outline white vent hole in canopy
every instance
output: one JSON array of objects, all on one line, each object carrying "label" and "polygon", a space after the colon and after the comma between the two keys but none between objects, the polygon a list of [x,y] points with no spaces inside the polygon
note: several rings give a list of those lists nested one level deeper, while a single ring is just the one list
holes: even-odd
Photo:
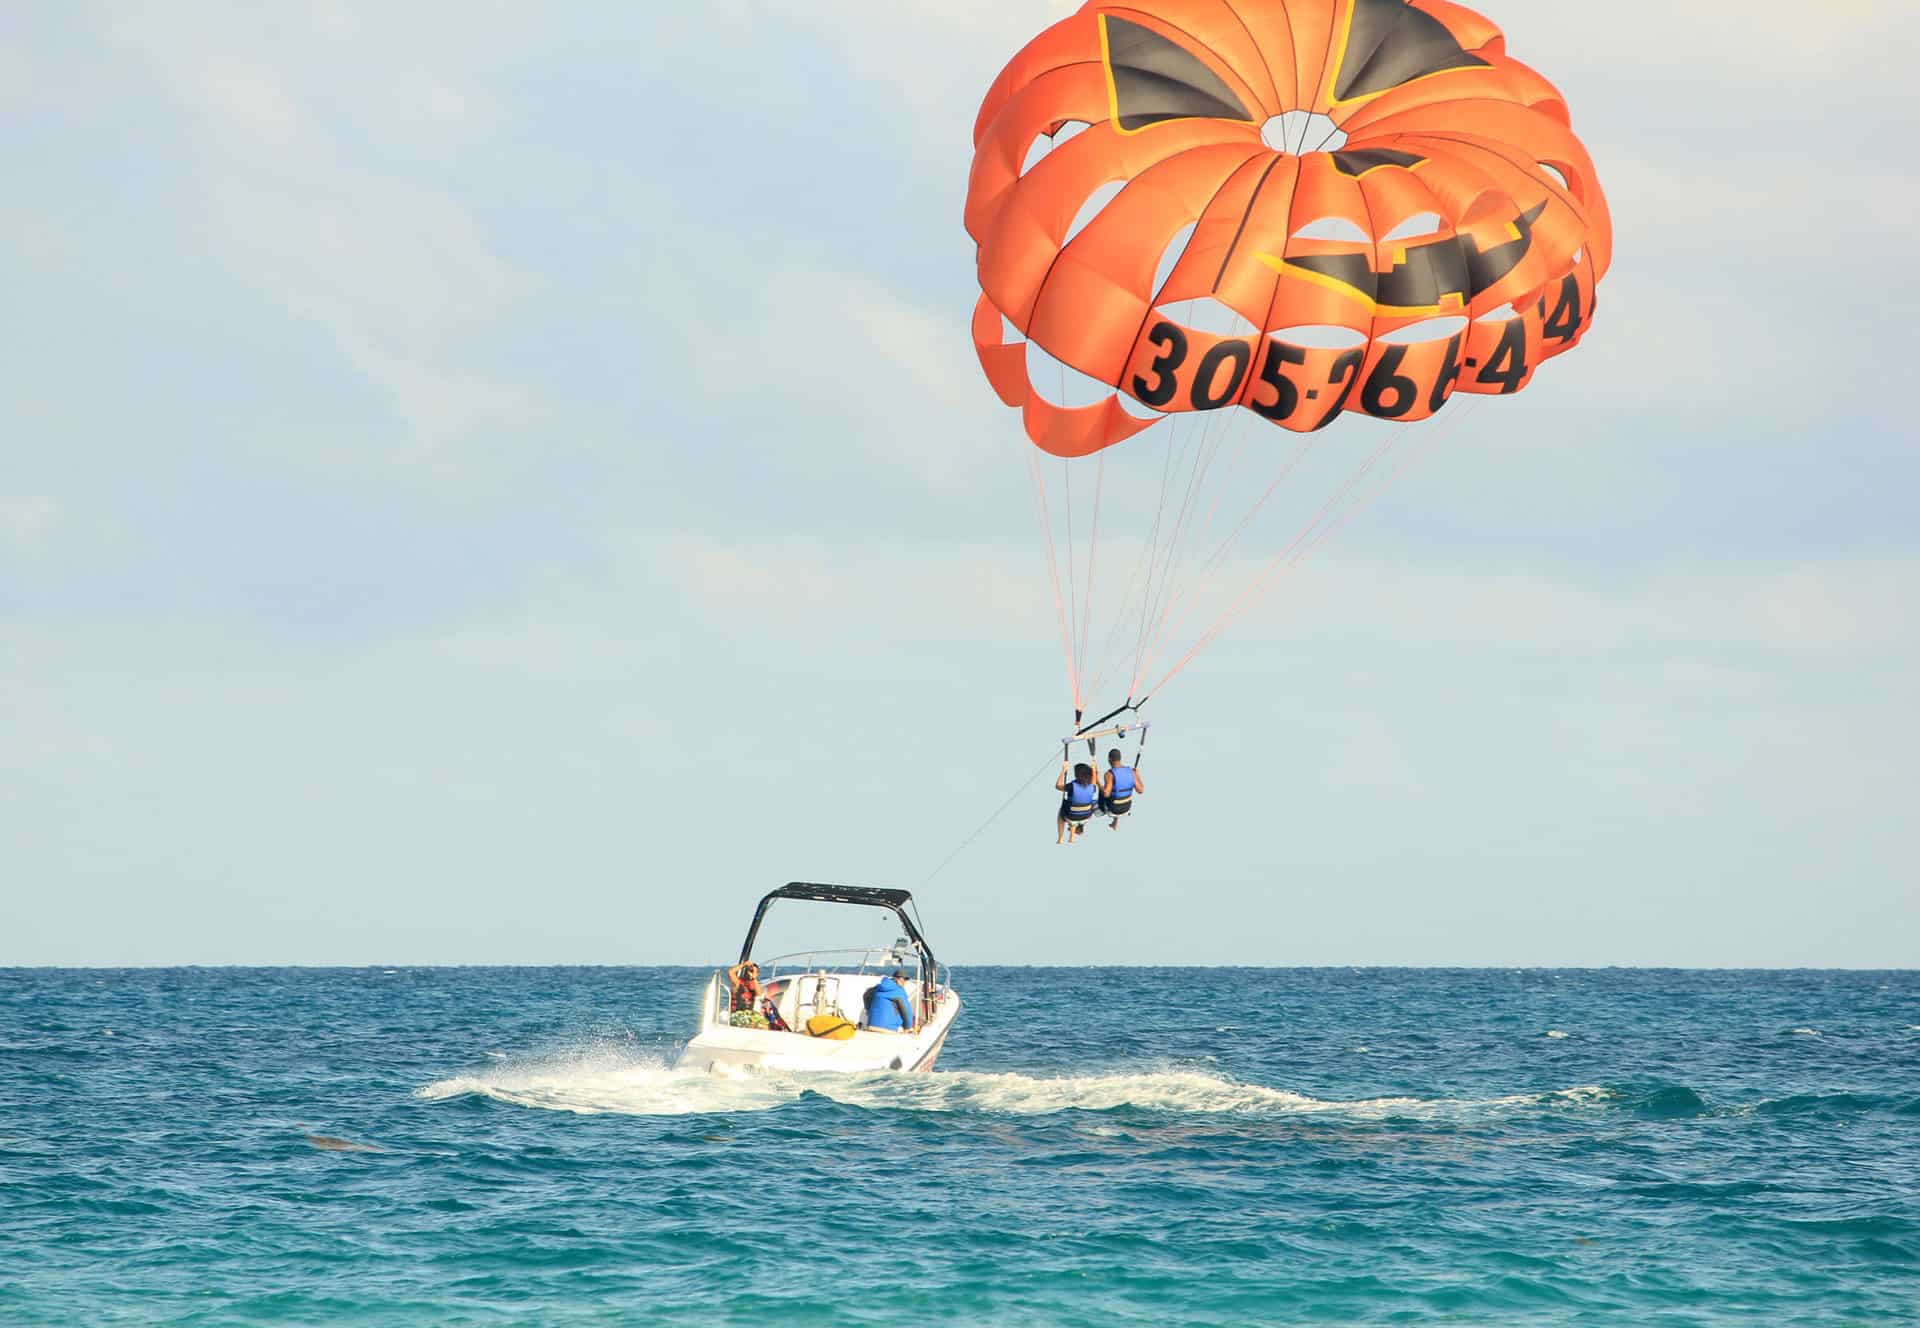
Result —
[{"label": "white vent hole in canopy", "polygon": [[1270,118],[1262,125],[1261,136],[1264,144],[1277,151],[1298,155],[1321,151],[1337,151],[1345,146],[1348,137],[1328,116],[1296,110]]}]

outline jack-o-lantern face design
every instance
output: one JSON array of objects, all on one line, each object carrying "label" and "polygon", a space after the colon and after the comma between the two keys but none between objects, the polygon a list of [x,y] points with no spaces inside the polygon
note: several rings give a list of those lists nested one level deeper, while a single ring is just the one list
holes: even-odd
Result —
[{"label": "jack-o-lantern face design", "polygon": [[[1150,424],[1117,400],[1072,409],[1042,400],[1027,378],[1024,344],[1005,340],[1002,319],[1057,359],[1162,413],[1243,406],[1290,430],[1318,429],[1346,410],[1411,421],[1437,412],[1455,391],[1510,393],[1524,385],[1540,362],[1576,344],[1593,317],[1595,285],[1610,261],[1611,225],[1593,167],[1553,86],[1507,55],[1499,29],[1449,0],[1141,0],[1123,6],[1094,2],[1030,42],[996,81],[979,114],[965,223],[977,243],[981,293],[973,325],[982,363],[1003,401],[1023,408],[1030,437],[1056,455],[1086,455]],[[1232,311],[1240,330],[1223,334],[1183,324],[1179,309],[1201,299]],[[1078,122],[1086,129],[1032,163],[1034,143]],[[1309,115],[1325,128],[1294,143],[1287,126]],[[1118,184],[1118,191],[1088,219],[1089,200]]]}]

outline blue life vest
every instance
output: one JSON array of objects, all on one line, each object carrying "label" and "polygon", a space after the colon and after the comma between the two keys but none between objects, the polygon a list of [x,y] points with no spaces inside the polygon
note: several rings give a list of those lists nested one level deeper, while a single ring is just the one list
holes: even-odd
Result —
[{"label": "blue life vest", "polygon": [[1128,801],[1132,796],[1136,788],[1135,772],[1132,767],[1122,765],[1111,768],[1112,790],[1110,797],[1115,802]]},{"label": "blue life vest", "polygon": [[1070,783],[1066,796],[1065,814],[1068,820],[1085,820],[1091,817],[1098,803],[1099,794],[1097,785],[1093,783],[1082,783],[1075,781]]},{"label": "blue life vest", "polygon": [[867,1025],[871,1028],[885,1030],[900,1030],[910,1026],[910,1018],[904,1023],[901,1011],[902,1004],[910,1012],[912,1008],[912,1000],[906,989],[889,976],[882,979],[868,994],[866,1003]]}]

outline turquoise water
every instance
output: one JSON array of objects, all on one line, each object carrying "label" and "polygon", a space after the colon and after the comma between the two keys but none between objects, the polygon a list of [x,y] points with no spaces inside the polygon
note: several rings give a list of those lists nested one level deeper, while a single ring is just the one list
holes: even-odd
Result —
[{"label": "turquoise water", "polygon": [[937,1073],[819,1080],[680,1077],[664,1068],[691,1017],[702,972],[688,969],[0,970],[0,1324],[1378,1324],[1872,1324],[1920,1323],[1920,973],[960,969],[966,1005]]}]

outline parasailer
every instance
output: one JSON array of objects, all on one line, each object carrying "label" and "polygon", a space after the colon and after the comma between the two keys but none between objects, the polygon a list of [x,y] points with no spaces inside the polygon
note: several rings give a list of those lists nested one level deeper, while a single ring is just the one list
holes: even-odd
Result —
[{"label": "parasailer", "polygon": [[1135,766],[1124,764],[1121,749],[1113,748],[1107,754],[1108,770],[1101,774],[1101,795],[1099,809],[1102,815],[1109,817],[1109,828],[1115,830],[1119,829],[1119,817],[1131,813],[1133,796],[1145,793],[1144,782]]},{"label": "parasailer", "polygon": [[[1097,694],[1127,697],[1107,718],[1132,713],[1398,473],[1399,456],[1457,396],[1510,396],[1586,334],[1611,253],[1611,221],[1593,164],[1555,87],[1509,54],[1500,28],[1451,0],[1095,0],[1034,38],[993,82],[976,119],[965,223],[977,247],[979,296],[971,323],[979,360],[999,399],[1022,414],[1072,694],[1076,741],[1100,730],[1079,720]],[[1327,463],[1341,479],[1275,557],[1245,575],[1240,538],[1283,485],[1322,464],[1313,437],[1346,414],[1391,423],[1386,437]],[[1093,633],[1100,540],[1118,530],[1133,543],[1104,640]],[[1143,491],[1131,515],[1119,490],[1128,483]],[[1151,430],[1163,445],[1114,446]],[[1243,420],[1267,442],[1230,438]]]},{"label": "parasailer", "polygon": [[1078,839],[1088,821],[1098,812],[1101,792],[1092,767],[1084,763],[1075,764],[1070,768],[1064,760],[1054,787],[1063,795],[1057,815],[1057,843],[1068,844]]}]

